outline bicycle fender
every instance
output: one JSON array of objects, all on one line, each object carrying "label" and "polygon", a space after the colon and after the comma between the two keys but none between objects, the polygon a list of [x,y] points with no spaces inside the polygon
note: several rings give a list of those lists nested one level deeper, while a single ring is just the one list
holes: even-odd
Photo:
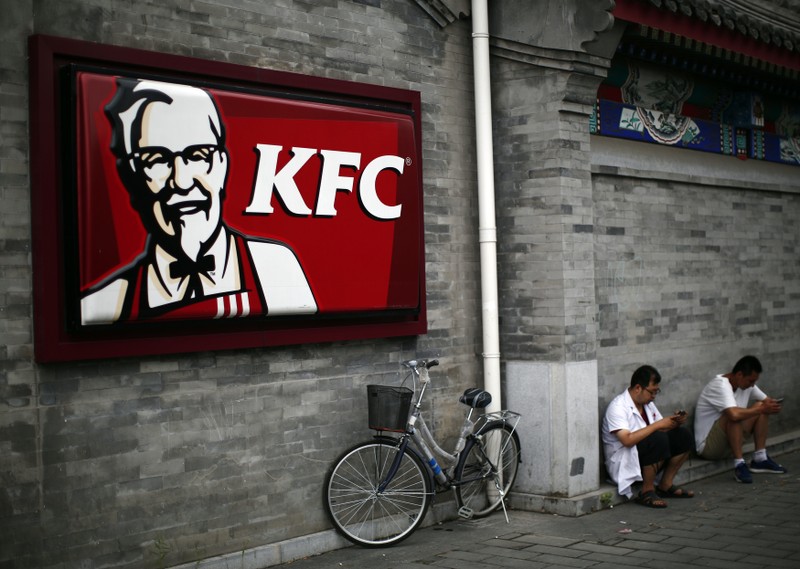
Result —
[{"label": "bicycle fender", "polygon": [[[473,437],[483,434],[487,430],[495,428],[498,426],[502,428],[506,428],[507,423],[502,420],[494,420],[486,423],[479,428],[476,432],[471,435]],[[515,440],[517,444],[517,448],[520,450],[519,454],[519,458],[518,462],[522,462],[522,450],[518,434],[516,429],[512,430],[512,435]]]},{"label": "bicycle fender", "polygon": [[400,440],[398,437],[394,437],[383,435],[378,434],[373,436],[373,440],[369,442],[380,442],[392,445],[393,446],[398,446]]}]

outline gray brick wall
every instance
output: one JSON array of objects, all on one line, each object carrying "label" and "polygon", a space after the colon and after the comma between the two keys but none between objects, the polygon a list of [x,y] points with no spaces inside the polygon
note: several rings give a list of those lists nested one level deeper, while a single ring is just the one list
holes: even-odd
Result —
[{"label": "gray brick wall", "polygon": [[[634,369],[645,362],[656,366],[664,378],[664,392],[657,403],[668,411],[678,408],[692,409],[702,387],[715,373],[728,373],[740,357],[750,352],[760,358],[765,369],[759,384],[766,392],[775,395],[795,392],[795,371],[800,362],[797,339],[800,328],[800,235],[795,226],[800,210],[800,193],[771,191],[740,185],[684,182],[598,174],[594,178],[595,216],[595,255],[601,407],[626,386]],[[771,431],[777,433],[800,427],[796,402],[787,400],[785,412],[770,419]]]},{"label": "gray brick wall", "polygon": [[3,32],[0,37],[0,154],[0,293],[0,406],[0,488],[0,515],[3,519],[2,564],[22,549],[11,539],[7,524],[15,519],[30,527],[20,530],[30,536],[39,529],[34,525],[37,510],[40,504],[40,475],[37,438],[38,430],[38,415],[35,408],[36,396],[35,374],[32,362],[30,241],[30,216],[27,171],[27,83],[26,38],[31,30],[31,6],[24,3],[11,9],[3,6]]},{"label": "gray brick wall", "polygon": [[[193,561],[328,529],[321,505],[321,482],[330,463],[342,449],[366,436],[365,384],[397,382],[400,360],[415,357],[441,357],[430,415],[437,434],[454,434],[461,417],[452,396],[480,382],[481,352],[471,41],[469,21],[456,21],[441,29],[417,3],[404,0],[253,1],[143,0],[25,0],[4,5],[0,52],[0,457],[0,567],[158,567]],[[426,336],[225,352],[39,366],[33,362],[27,118],[27,36],[34,32],[279,70],[419,90],[422,97],[426,271],[429,332]],[[756,187],[684,176],[649,178],[646,163],[636,175],[593,168],[587,108],[602,73],[602,63],[584,58],[576,74],[561,53],[550,61],[545,49],[513,62],[509,50],[493,60],[502,350],[504,360],[556,362],[598,361],[600,408],[625,386],[635,365],[651,362],[665,374],[664,406],[688,406],[710,373],[725,371],[746,351],[759,354],[768,368],[771,391],[790,392],[798,361],[798,232],[792,227],[800,206],[796,182],[790,188]],[[791,397],[774,430],[798,428],[798,402]]]},{"label": "gray brick wall", "polygon": [[[397,361],[414,357],[441,357],[430,399],[432,425],[444,438],[455,435],[462,416],[453,396],[481,381],[477,248],[470,31],[467,22],[457,22],[443,31],[418,5],[404,0],[252,2],[70,0],[51,2],[29,0],[5,4],[0,49],[0,330],[0,454],[3,458],[0,473],[0,567],[165,567],[329,529],[321,504],[322,481],[329,465],[345,447],[366,437],[366,383],[396,383],[402,375]],[[253,350],[37,366],[33,362],[27,119],[27,36],[34,32],[280,70],[416,90],[422,92],[425,228],[429,331],[426,336]]]},{"label": "gray brick wall", "polygon": [[513,360],[564,362],[580,362],[594,359],[596,348],[593,253],[594,221],[589,153],[588,117],[593,93],[602,78],[575,81],[574,71],[533,67],[529,62],[499,62],[493,69],[494,92],[497,103],[495,135],[499,276],[501,292],[501,326],[504,356]]}]

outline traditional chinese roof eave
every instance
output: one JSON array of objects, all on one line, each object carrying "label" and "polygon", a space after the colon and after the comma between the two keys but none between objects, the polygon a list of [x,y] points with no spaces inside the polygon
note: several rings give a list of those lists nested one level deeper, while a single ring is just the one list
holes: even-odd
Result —
[{"label": "traditional chinese roof eave", "polygon": [[717,45],[782,66],[800,70],[800,0],[779,0],[756,3],[743,0],[616,0],[614,16],[621,19],[663,29],[683,35],[692,36],[696,40]]}]

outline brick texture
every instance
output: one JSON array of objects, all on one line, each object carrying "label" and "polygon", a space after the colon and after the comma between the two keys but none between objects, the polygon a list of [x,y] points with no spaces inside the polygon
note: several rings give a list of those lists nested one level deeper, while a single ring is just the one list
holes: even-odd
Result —
[{"label": "brick texture", "polygon": [[[366,437],[366,383],[398,384],[402,375],[398,361],[415,357],[440,357],[443,365],[435,372],[428,411],[429,422],[444,439],[455,436],[462,416],[454,395],[481,382],[479,281],[474,278],[478,260],[469,28],[466,22],[455,22],[445,34],[422,8],[404,0],[359,1],[188,1],[66,0],[62,2],[21,1],[5,5],[0,50],[0,336],[0,453],[3,457],[0,490],[1,568],[119,567],[124,568],[167,567],[329,529],[321,503],[322,484],[329,465],[344,448]],[[27,36],[33,32],[226,62],[420,91],[422,95],[425,231],[427,265],[429,334],[419,337],[137,359],[38,366],[33,362],[27,121]]]},{"label": "brick texture", "polygon": [[[625,387],[637,365],[649,363],[663,373],[665,391],[657,403],[668,411],[681,407],[691,411],[703,385],[717,373],[728,373],[740,356],[753,352],[766,368],[759,385],[772,396],[794,391],[792,370],[800,363],[796,340],[800,324],[800,233],[793,227],[800,212],[800,194],[616,176],[594,176],[595,215],[595,283],[598,307],[599,387],[605,404]],[[771,432],[779,432],[799,426],[792,416],[790,401],[785,412],[770,418]]]},{"label": "brick texture", "polygon": [[[0,488],[0,567],[9,569],[83,567],[132,569],[173,566],[330,529],[320,502],[327,467],[344,448],[366,437],[365,384],[399,382],[399,361],[415,357],[439,357],[428,409],[429,424],[445,439],[454,436],[462,416],[454,395],[481,381],[481,323],[471,33],[468,19],[440,27],[418,3],[405,0],[136,0],[22,0],[4,3],[0,49]],[[27,43],[32,32],[225,62],[420,91],[422,100],[424,220],[429,332],[425,336],[107,361],[36,365],[33,358]],[[650,179],[618,172],[592,171],[588,117],[603,65],[583,60],[578,74],[561,52],[548,63],[546,50],[537,50],[523,63],[504,56],[492,58],[502,353],[505,359],[550,362],[598,361],[600,410],[623,388],[636,364],[653,363],[667,379],[659,405],[688,407],[710,374],[728,370],[743,352],[757,353],[770,371],[768,391],[790,393],[799,361],[800,273],[796,220],[800,214],[800,192],[777,189]],[[789,398],[773,429],[778,432],[800,427],[799,398]]]},{"label": "brick texture", "polygon": [[499,107],[496,117],[496,160],[498,237],[498,258],[501,294],[501,325],[504,353],[509,359],[540,361],[580,362],[595,359],[596,349],[593,252],[594,232],[594,209],[589,165],[588,104],[565,104],[567,92],[573,100],[591,101],[592,94],[587,87],[576,88],[571,82],[574,73],[534,68],[526,63],[500,61],[494,70],[495,96]]}]

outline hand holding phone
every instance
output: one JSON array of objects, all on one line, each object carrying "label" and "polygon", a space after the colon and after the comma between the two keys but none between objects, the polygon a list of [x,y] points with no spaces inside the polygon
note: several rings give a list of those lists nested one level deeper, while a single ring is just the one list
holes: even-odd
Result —
[{"label": "hand holding phone", "polygon": [[676,410],[671,418],[675,425],[682,425],[686,420],[686,410]]}]

